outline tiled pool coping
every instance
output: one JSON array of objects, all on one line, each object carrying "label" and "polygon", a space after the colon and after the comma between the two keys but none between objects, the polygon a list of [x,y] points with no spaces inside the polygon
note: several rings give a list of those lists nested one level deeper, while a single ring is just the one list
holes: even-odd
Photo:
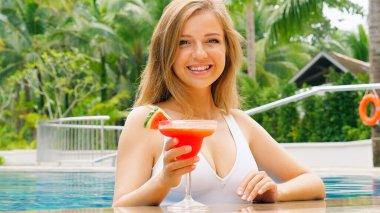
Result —
[{"label": "tiled pool coping", "polygon": [[[322,213],[329,212],[333,213],[350,212],[369,212],[373,213],[380,212],[380,197],[362,197],[358,198],[348,198],[334,199],[315,201],[280,202],[272,204],[261,204],[257,203],[251,204],[232,204],[228,205],[224,204],[216,205],[209,205],[209,212],[260,212],[271,213],[286,212],[305,213],[303,212],[312,213]],[[153,213],[159,213],[168,212],[165,206],[161,207],[142,206],[140,207],[114,208],[84,209],[58,210],[36,211],[23,211],[23,213],[27,212],[52,213],[69,213],[73,212],[86,213],[146,213],[144,212]]]},{"label": "tiled pool coping", "polygon": [[58,166],[0,166],[0,172],[51,172],[114,172],[116,168],[112,167],[78,167]]},{"label": "tiled pool coping", "polygon": [[[78,167],[80,166],[0,166],[0,172],[12,171],[25,172],[83,172],[114,172],[116,168],[112,167],[88,166]],[[324,175],[371,175],[380,176],[380,167],[368,168],[351,168],[348,167],[344,168],[315,168],[311,170],[317,174]]]}]

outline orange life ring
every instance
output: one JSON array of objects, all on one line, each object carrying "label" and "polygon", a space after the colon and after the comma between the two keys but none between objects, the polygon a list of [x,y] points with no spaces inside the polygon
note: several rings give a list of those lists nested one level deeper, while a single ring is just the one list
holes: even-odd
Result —
[{"label": "orange life ring", "polygon": [[[373,94],[368,94],[364,96],[360,103],[359,108],[359,113],[360,117],[364,124],[368,125],[369,126],[375,126],[380,118],[380,109],[379,111],[380,105],[380,99],[376,96]],[[374,105],[376,109],[373,117],[369,117],[367,114],[367,106],[371,101]]]}]

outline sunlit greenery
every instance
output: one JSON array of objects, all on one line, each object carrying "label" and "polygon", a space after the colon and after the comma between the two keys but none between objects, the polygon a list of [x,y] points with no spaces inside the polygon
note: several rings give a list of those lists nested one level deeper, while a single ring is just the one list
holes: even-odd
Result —
[{"label": "sunlit greenery", "polygon": [[[0,149],[34,148],[36,143],[36,120],[73,116],[96,115],[110,115],[111,119],[108,124],[121,125],[134,100],[140,74],[145,66],[151,34],[164,8],[171,0],[85,0],[67,1],[45,0],[0,0]],[[322,1],[300,0],[254,0],[254,7],[256,80],[247,76],[247,57],[239,76],[239,90],[242,95],[244,109],[251,108],[292,95],[298,88],[288,83],[289,79],[321,50],[333,50],[363,60],[368,61],[368,39],[363,27],[359,26],[359,33],[343,32],[331,26],[330,22],[323,14],[323,5],[336,8],[349,13],[362,14],[362,8],[348,0],[328,0]],[[254,116],[277,140],[285,142],[300,141],[321,141],[326,139],[319,136],[306,137],[311,130],[306,130],[310,124],[301,125],[309,115],[299,116],[299,104],[291,104],[269,112]],[[348,123],[344,121],[327,125],[339,125],[339,139],[332,135],[330,140],[354,140],[368,137],[367,129],[358,122],[357,117]],[[236,27],[242,35],[246,37],[246,0],[235,1],[226,1]],[[308,106],[316,113],[319,109],[310,105],[303,108],[309,113]],[[349,106],[344,113],[358,114]],[[326,96],[330,101],[335,101],[334,97]],[[348,83],[359,81],[354,77]],[[243,44],[245,53],[247,53],[247,46]]]}]

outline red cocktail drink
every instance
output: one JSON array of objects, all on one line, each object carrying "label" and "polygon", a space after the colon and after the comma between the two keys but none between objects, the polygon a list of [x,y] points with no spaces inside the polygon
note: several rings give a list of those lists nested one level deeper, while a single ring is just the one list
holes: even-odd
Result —
[{"label": "red cocktail drink", "polygon": [[[159,131],[164,135],[173,138],[177,138],[178,140],[178,144],[173,148],[180,147],[186,145],[188,145],[192,147],[192,151],[189,153],[180,156],[178,159],[185,159],[196,156],[199,152],[201,148],[202,142],[204,137],[206,137],[212,134],[215,130],[215,128],[208,128],[206,127],[202,128],[202,127],[198,128],[194,127],[195,128],[182,128],[170,127],[168,128],[159,128]],[[167,122],[171,122],[169,121],[164,121]]]},{"label": "red cocktail drink", "polygon": [[[196,156],[199,152],[201,148],[202,144],[203,138],[213,134],[217,126],[217,122],[213,120],[167,120],[159,122],[159,131],[164,135],[169,137],[178,139],[178,144],[172,148],[180,147],[185,145],[189,145],[192,147],[192,151],[176,158],[180,160],[185,159]],[[189,210],[196,212],[203,212],[209,208],[205,205],[195,201],[191,197],[190,189],[191,175],[189,171],[186,179],[187,184],[186,185],[185,198],[181,202],[168,206],[169,211],[170,210],[183,212],[187,212]]]}]

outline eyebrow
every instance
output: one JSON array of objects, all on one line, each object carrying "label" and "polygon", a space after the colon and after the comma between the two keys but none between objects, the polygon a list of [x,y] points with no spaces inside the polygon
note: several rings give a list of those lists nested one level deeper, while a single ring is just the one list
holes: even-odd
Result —
[{"label": "eyebrow", "polygon": [[[221,34],[217,33],[209,33],[205,34],[205,36],[221,36]],[[181,37],[193,37],[191,35],[183,34],[182,33]]]}]

